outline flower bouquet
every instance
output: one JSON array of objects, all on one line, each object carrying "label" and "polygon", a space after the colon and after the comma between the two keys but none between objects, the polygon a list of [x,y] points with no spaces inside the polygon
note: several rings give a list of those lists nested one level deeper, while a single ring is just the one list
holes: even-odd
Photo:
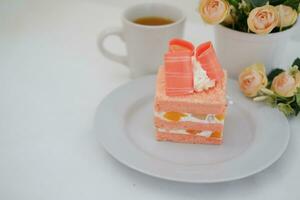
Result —
[{"label": "flower bouquet", "polygon": [[300,60],[298,57],[289,69],[285,71],[285,70],[278,68],[272,70],[267,76],[265,72],[265,68],[263,64],[255,64],[248,67],[243,70],[239,76],[239,82],[240,88],[244,95],[254,99],[254,101],[264,101],[273,107],[276,107],[287,116],[296,116],[300,111]]},{"label": "flower bouquet", "polygon": [[211,24],[221,24],[225,26],[238,31],[252,33],[261,34],[265,34],[283,31],[293,26],[297,20],[300,9],[299,4],[300,4],[300,0],[201,0],[199,6],[198,10],[202,18],[206,23]]}]

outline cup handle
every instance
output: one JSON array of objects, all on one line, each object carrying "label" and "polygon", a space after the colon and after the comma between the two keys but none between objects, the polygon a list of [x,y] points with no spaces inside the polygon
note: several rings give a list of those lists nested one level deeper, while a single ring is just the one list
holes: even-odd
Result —
[{"label": "cup handle", "polygon": [[128,66],[127,63],[127,56],[119,55],[115,54],[108,50],[104,47],[104,42],[107,37],[113,35],[120,37],[121,40],[123,40],[122,28],[108,28],[104,30],[99,34],[98,41],[97,40],[98,47],[101,52],[105,57],[109,59],[117,62],[126,66]]}]

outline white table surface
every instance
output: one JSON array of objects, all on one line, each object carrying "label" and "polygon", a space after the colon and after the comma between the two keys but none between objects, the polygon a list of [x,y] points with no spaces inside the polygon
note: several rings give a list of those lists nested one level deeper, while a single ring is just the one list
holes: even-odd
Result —
[{"label": "white table surface", "polygon": [[[37,200],[96,199],[154,199],[158,200],[197,199],[228,199],[232,200],[244,199],[248,200],[267,199],[279,200],[284,199],[295,200],[300,198],[300,116],[290,120],[291,140],[287,150],[281,159],[262,173],[238,181],[215,184],[188,184],[172,182],[153,178],[134,171],[120,164],[109,156],[97,142],[93,128],[94,113],[101,99],[116,87],[129,81],[127,69],[102,57],[96,47],[96,38],[99,31],[108,26],[119,25],[120,12],[128,5],[133,4],[136,0],[118,2],[117,0],[55,1],[41,1],[1,0],[0,5],[0,200]],[[211,26],[203,26],[194,11],[198,1],[179,0],[175,1],[165,0],[189,12],[186,38],[197,42],[213,38]],[[290,63],[296,56],[300,56],[300,43],[289,43],[288,51],[283,53],[283,63]],[[121,46],[119,40],[111,39],[109,44],[117,51]]]}]

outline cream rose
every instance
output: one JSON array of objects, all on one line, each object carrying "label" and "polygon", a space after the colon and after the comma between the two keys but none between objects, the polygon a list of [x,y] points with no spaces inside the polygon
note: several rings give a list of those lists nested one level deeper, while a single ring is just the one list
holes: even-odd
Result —
[{"label": "cream rose", "polygon": [[201,0],[199,7],[199,12],[202,18],[206,23],[211,24],[218,24],[222,22],[229,14],[229,3],[225,0]]},{"label": "cream rose", "polygon": [[287,72],[282,72],[273,79],[271,89],[276,93],[281,96],[285,97],[289,97],[293,96],[296,91],[297,87],[299,87],[300,85],[300,72],[297,72],[294,77]]},{"label": "cream rose", "polygon": [[296,22],[298,15],[297,11],[292,8],[289,6],[281,5],[277,5],[279,6],[276,6],[277,11],[279,15],[279,20],[277,26],[283,28],[283,27],[287,27],[292,25]]},{"label": "cream rose", "polygon": [[271,32],[277,25],[279,20],[279,16],[277,11],[275,7],[270,5],[265,5],[265,6],[254,8],[256,9],[251,10],[251,11],[248,17],[247,22],[249,29],[253,32],[259,34],[266,34]]},{"label": "cream rose", "polygon": [[239,76],[239,84],[241,91],[246,95],[244,96],[253,97],[257,96],[259,90],[267,85],[267,79],[265,71],[265,68],[263,64],[254,64],[244,69],[243,71]]}]

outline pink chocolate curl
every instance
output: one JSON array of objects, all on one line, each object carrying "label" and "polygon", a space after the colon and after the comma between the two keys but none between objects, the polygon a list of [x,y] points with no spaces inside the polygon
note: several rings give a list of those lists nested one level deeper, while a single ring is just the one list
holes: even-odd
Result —
[{"label": "pink chocolate curl", "polygon": [[214,49],[211,42],[206,42],[197,47],[196,52],[196,60],[200,63],[202,68],[205,70],[209,78],[213,80],[219,80],[224,77],[224,73],[219,63]]},{"label": "pink chocolate curl", "polygon": [[187,41],[180,39],[175,38],[175,39],[170,40],[169,43],[169,51],[172,52],[179,52],[183,51],[187,52],[186,51],[190,52],[190,56],[193,56],[194,52],[194,48],[193,44]]},{"label": "pink chocolate curl", "polygon": [[192,60],[193,52],[194,48],[192,44],[186,41],[179,39],[175,39],[170,41],[169,46],[169,52],[165,54],[164,61],[165,68],[166,94],[169,96],[178,96],[190,94],[194,92],[193,85],[193,67]]}]

